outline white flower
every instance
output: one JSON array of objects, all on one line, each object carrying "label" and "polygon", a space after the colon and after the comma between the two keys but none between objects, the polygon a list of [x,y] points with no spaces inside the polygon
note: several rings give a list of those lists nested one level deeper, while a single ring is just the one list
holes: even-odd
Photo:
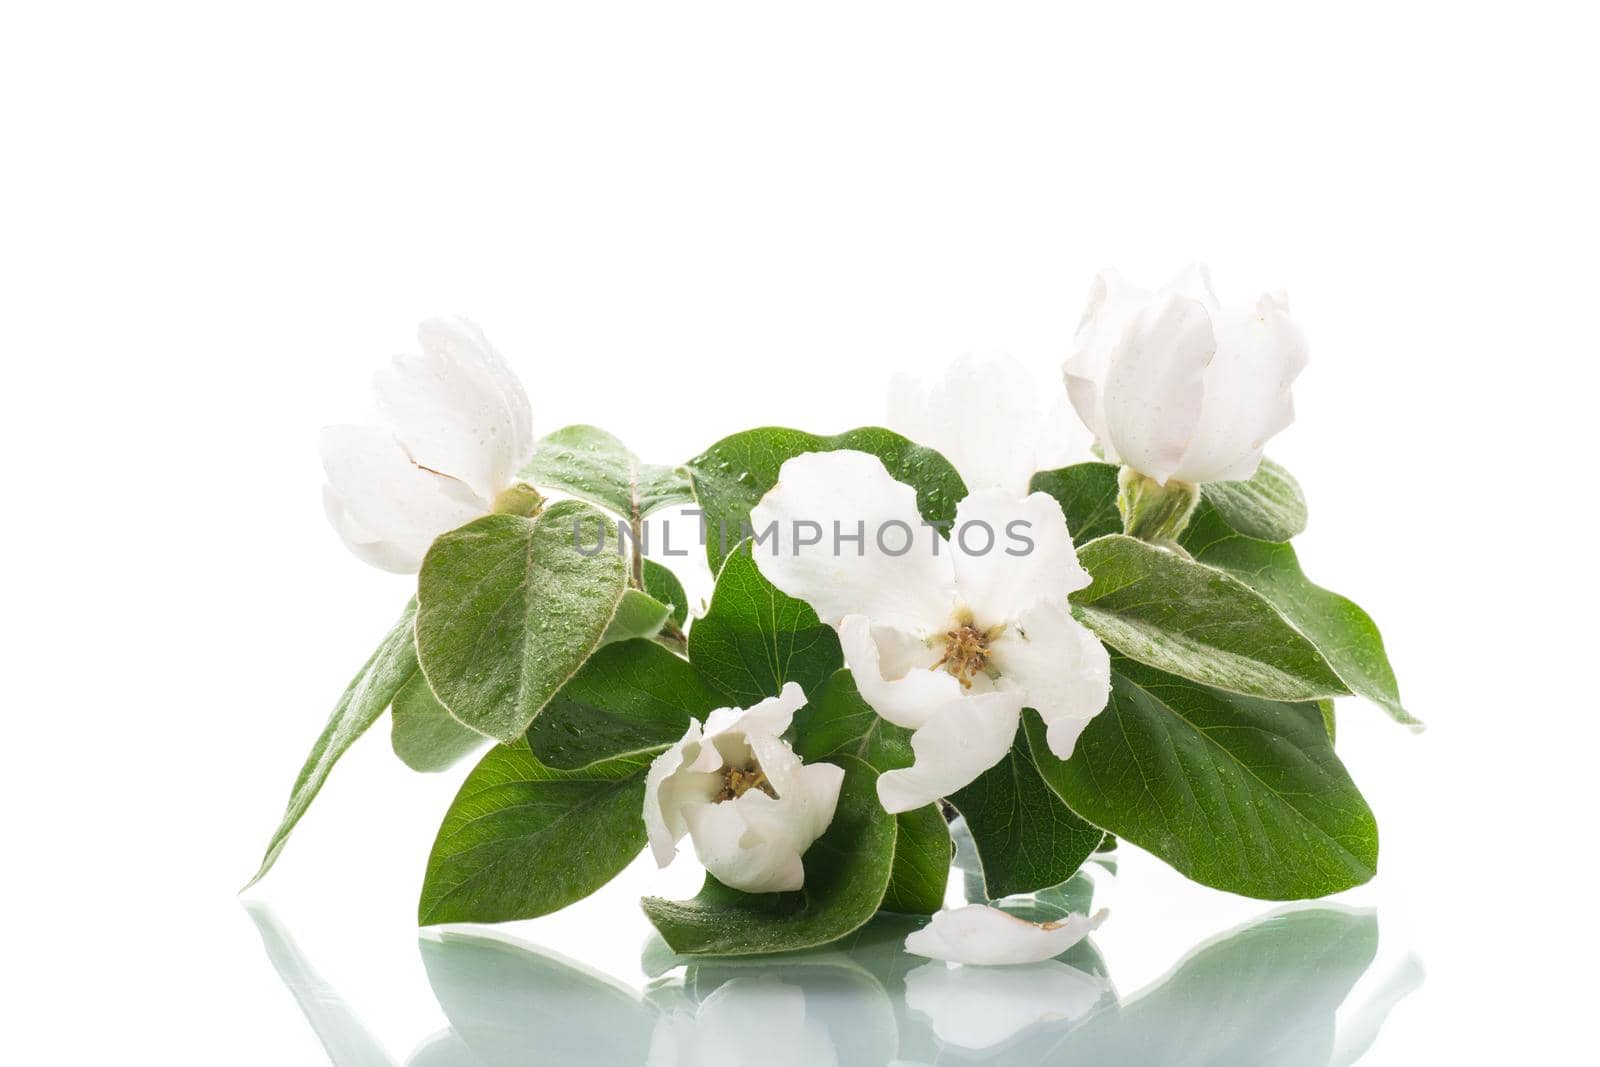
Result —
[{"label": "white flower", "polygon": [[[1012,745],[1023,707],[1033,707],[1044,719],[1051,752],[1068,759],[1084,726],[1105,707],[1109,691],[1109,655],[1095,637],[1072,618],[1066,598],[1091,580],[1078,562],[1059,503],[1042,492],[1020,498],[1004,489],[979,490],[960,503],[949,540],[922,524],[912,488],[894,480],[876,457],[855,451],[798,455],[783,464],[778,482],[751,513],[758,535],[773,524],[776,536],[754,548],[758,568],[778,589],[808,602],[823,620],[838,627],[843,651],[863,699],[884,719],[911,730],[915,765],[878,776],[879,800],[890,813],[911,810],[958,790],[1003,758]],[[820,543],[809,545],[812,529],[823,531]]]},{"label": "white flower", "polygon": [[[1015,360],[1008,357],[963,355],[950,364],[942,380],[930,387],[910,375],[898,374],[890,381],[886,426],[918,443],[935,449],[952,463],[970,491],[1001,487],[1025,495],[1033,473],[1094,459],[1089,435],[1058,388],[1046,389]],[[1046,410],[1041,398],[1054,395],[1055,403]]]},{"label": "white flower", "polygon": [[905,978],[906,1005],[927,1018],[940,1042],[976,1052],[993,1048],[1041,1024],[1075,1022],[1087,1016],[1113,992],[1110,981],[1049,958],[1036,963],[998,968],[947,965],[932,961],[912,971]]},{"label": "white flower", "polygon": [[1027,921],[987,905],[973,904],[936,913],[928,925],[908,935],[905,945],[907,952],[953,963],[983,965],[1023,964],[1050,959],[1066,951],[1100,926],[1109,914],[1104,908],[1092,916],[1071,914],[1060,920],[1041,924]]},{"label": "white flower", "polygon": [[1115,272],[1104,272],[1096,279],[1064,373],[1072,404],[1100,442],[1108,460],[1126,465],[1164,486],[1170,479],[1186,483],[1246,479],[1255,473],[1267,441],[1294,420],[1290,386],[1307,362],[1305,338],[1289,318],[1283,295],[1263,295],[1252,305],[1221,307],[1204,269],[1196,266],[1154,293],[1127,286]]},{"label": "white flower", "polygon": [[643,813],[651,848],[659,866],[666,867],[675,856],[676,842],[689,833],[699,860],[722,884],[750,893],[797,890],[803,886],[804,872],[801,857],[833,819],[844,771],[831,763],[805,765],[780,736],[787,729],[795,711],[806,702],[801,686],[789,681],[778,696],[766,699],[747,710],[721,708],[709,714],[704,728],[694,719],[683,738],[656,758],[648,772]]},{"label": "white flower", "polygon": [[374,377],[381,426],[338,425],[323,429],[320,445],[327,482],[323,495],[327,516],[353,553],[368,563],[396,573],[415,573],[434,538],[490,512],[500,494],[515,485],[516,470],[532,456],[533,444],[530,404],[515,374],[474,325],[458,318],[425,321],[417,331],[423,354],[397,356]]}]

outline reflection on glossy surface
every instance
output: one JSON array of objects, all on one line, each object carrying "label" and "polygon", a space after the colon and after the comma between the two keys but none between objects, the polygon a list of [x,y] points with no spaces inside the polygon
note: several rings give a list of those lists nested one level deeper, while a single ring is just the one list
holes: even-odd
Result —
[{"label": "reflection on glossy surface", "polygon": [[[406,1061],[408,1067],[497,1067],[589,1064],[655,1067],[726,1067],[730,1064],[794,1065],[1035,1064],[1248,1065],[1346,1067],[1368,1051],[1391,1007],[1421,983],[1420,965],[1410,959],[1336,1028],[1335,1013],[1374,960],[1378,926],[1372,913],[1315,905],[1270,913],[1194,948],[1162,979],[1136,994],[1119,998],[1092,946],[1084,945],[1060,959],[1022,967],[961,968],[906,955],[900,944],[918,920],[884,915],[832,949],[778,959],[692,961],[675,957],[658,941],[647,948],[642,965],[655,979],[641,992],[554,953],[488,933],[427,933],[420,942],[427,975],[451,1028],[425,1042]],[[315,971],[266,909],[251,908],[271,958],[337,1067],[365,1067],[395,1063]]]}]

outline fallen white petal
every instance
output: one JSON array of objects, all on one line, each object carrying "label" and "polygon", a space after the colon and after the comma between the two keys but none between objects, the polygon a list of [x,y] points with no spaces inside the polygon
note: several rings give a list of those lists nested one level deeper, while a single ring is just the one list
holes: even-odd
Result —
[{"label": "fallen white petal", "polygon": [[1070,948],[1100,926],[1109,913],[1103,909],[1092,916],[1073,914],[1061,920],[1043,924],[1032,923],[986,905],[975,904],[936,912],[929,925],[907,936],[905,947],[909,953],[954,963],[988,965],[1033,963],[1055,957]]}]

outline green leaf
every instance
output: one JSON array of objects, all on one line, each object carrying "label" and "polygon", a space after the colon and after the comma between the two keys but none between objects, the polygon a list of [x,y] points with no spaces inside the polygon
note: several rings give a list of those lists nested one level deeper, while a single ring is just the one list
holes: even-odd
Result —
[{"label": "green leaf", "polygon": [[727,557],[719,573],[707,614],[692,624],[688,641],[688,657],[705,681],[732,705],[744,708],[766,697],[777,695],[786,681],[797,681],[808,694],[814,693],[843,662],[836,631],[821,622],[810,606],[781,592],[759,573],[748,543]]},{"label": "green leaf", "polygon": [[1246,481],[1204,483],[1201,498],[1212,505],[1228,525],[1245,536],[1273,542],[1285,542],[1304,531],[1307,521],[1307,507],[1298,482],[1287,470],[1270,460],[1263,459],[1255,475]]},{"label": "green leaf", "polygon": [[408,602],[398,621],[346,688],[295,781],[283,817],[270,840],[260,866],[245,888],[258,882],[273,866],[292,831],[324,784],[334,765],[358,738],[375,722],[418,668],[413,639],[413,625],[417,610],[415,600]]},{"label": "green leaf", "polygon": [[654,638],[672,616],[672,605],[661,602],[647,593],[629,587],[624,592],[613,616],[602,636],[601,643],[607,644],[639,638]]},{"label": "green leaf", "polygon": [[446,813],[428,861],[419,907],[420,925],[454,922],[497,922],[531,918],[556,911],[592,893],[618,874],[644,846],[647,834],[641,818],[648,756],[623,757],[569,772],[543,767],[520,738],[516,743],[491,749],[470,773]]},{"label": "green leaf", "polygon": [[527,738],[535,757],[549,769],[574,769],[626,755],[652,755],[683,737],[692,716],[704,721],[720,704],[720,698],[702,682],[690,664],[653,641],[635,640],[604,647],[588,660],[529,727]]},{"label": "green leaf", "polygon": [[538,486],[560,489],[629,518],[641,518],[665,507],[692,503],[695,499],[688,479],[683,469],[642,463],[618,438],[594,426],[574,425],[560,429],[537,442],[534,454],[518,476]]},{"label": "green leaf", "polygon": [[680,627],[686,624],[688,614],[688,597],[683,586],[675,574],[668,567],[646,558],[643,562],[644,591],[658,601],[672,606],[671,621]]},{"label": "green leaf", "polygon": [[1025,722],[1035,760],[1046,782],[1082,817],[1153,853],[1198,883],[1261,899],[1299,899],[1337,892],[1368,881],[1376,871],[1378,840],[1375,819],[1334,752],[1317,705],[1276,703],[1200,686],[1115,656],[1109,706],[1088,725],[1069,761],[1057,760],[1045,749],[1042,723],[1031,714]]},{"label": "green leaf", "polygon": [[1036,473],[1030,481],[1030,491],[1042,491],[1053,497],[1062,507],[1074,545],[1081,545],[1100,537],[1123,532],[1123,523],[1117,507],[1118,487],[1118,467],[1106,463],[1086,462],[1055,470]]},{"label": "green leaf", "polygon": [[395,697],[391,711],[391,744],[396,755],[409,767],[420,772],[437,772],[445,770],[483,747],[489,739],[455,720],[433,694],[424,676],[418,671]]},{"label": "green leaf", "polygon": [[833,822],[804,855],[806,888],[792,893],[746,894],[727,888],[709,876],[699,894],[686,902],[649,897],[641,902],[648,917],[673,952],[689,955],[751,955],[811,948],[836,941],[865,924],[879,908],[887,888],[893,865],[895,822],[881,807],[875,793],[876,772],[865,762],[839,754],[834,761],[847,770]]},{"label": "green leaf", "polygon": [[1216,508],[1203,501],[1179,543],[1200,562],[1226,572],[1258,593],[1309,639],[1351,691],[1376,703],[1398,722],[1418,727],[1422,724],[1404,709],[1379,630],[1365,611],[1347,599],[1311,583],[1301,569],[1294,549],[1289,545],[1258,540],[1236,532]]},{"label": "green leaf", "polygon": [[720,569],[723,559],[746,538],[750,511],[776,483],[782,462],[804,453],[854,449],[880,457],[891,476],[917,490],[918,509],[927,522],[942,523],[953,521],[956,506],[968,493],[958,473],[942,455],[883,428],[867,427],[828,437],[791,429],[770,427],[745,431],[723,439],[687,464],[705,524],[708,558],[713,571]]},{"label": "green leaf", "polygon": [[1132,659],[1201,683],[1269,699],[1306,700],[1350,692],[1315,647],[1266,600],[1237,579],[1217,569],[1124,535],[1112,535],[1084,544],[1078,558],[1094,579],[1089,587],[1071,595],[1076,616],[1106,643]]},{"label": "green leaf", "polygon": [[420,572],[416,640],[421,666],[435,694],[464,725],[508,744],[520,737],[534,717],[596,647],[616,611],[624,589],[624,563],[618,555],[607,550],[586,557],[575,543],[592,544],[584,532],[610,523],[600,512],[579,501],[560,501],[533,518],[490,514],[439,538],[426,555]]},{"label": "green leaf", "polygon": [[[865,760],[878,772],[907,767],[915,760],[910,745],[910,731],[881,719],[861,697],[850,671],[839,670],[828,680],[820,695],[796,713],[793,728],[796,752],[807,762],[830,761],[838,753]],[[893,873],[881,909],[908,914],[931,914],[943,906],[952,855],[952,845],[946,821],[936,804],[895,815],[896,837]]]},{"label": "green leaf", "polygon": [[1005,758],[947,800],[963,815],[979,856],[986,896],[991,899],[1032,892],[1068,881],[1100,844],[1104,832],[1076,815],[1043,780],[1019,730],[1019,738]]}]

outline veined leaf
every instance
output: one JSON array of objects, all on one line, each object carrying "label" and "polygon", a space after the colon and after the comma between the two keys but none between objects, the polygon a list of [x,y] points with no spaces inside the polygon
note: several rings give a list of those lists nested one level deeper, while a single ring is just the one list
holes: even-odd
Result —
[{"label": "veined leaf", "polygon": [[1089,587],[1071,595],[1075,615],[1108,645],[1132,659],[1203,684],[1270,699],[1309,700],[1350,692],[1310,640],[1288,623],[1270,602],[1225,572],[1124,535],[1110,535],[1085,544],[1079,550],[1079,560],[1094,579]]},{"label": "veined leaf", "polygon": [[1202,686],[1114,656],[1111,701],[1082,734],[1071,759],[1063,763],[1047,752],[1042,722],[1031,713],[1024,720],[1036,764],[1045,781],[1078,814],[1122,838],[1150,851],[1196,882],[1231,892],[1264,899],[1299,899],[1337,892],[1368,881],[1376,872],[1378,840],[1374,817],[1334,752],[1318,705],[1270,702]]},{"label": "veined leaf", "polygon": [[456,721],[433,694],[424,676],[418,670],[395,697],[391,710],[391,744],[396,755],[409,767],[420,772],[439,772],[447,769],[485,746],[490,739]]},{"label": "veined leaf", "polygon": [[618,607],[624,591],[624,562],[613,551],[583,554],[584,534],[610,522],[600,512],[576,500],[554,503],[535,518],[491,514],[440,537],[426,555],[419,577],[419,606],[416,618],[418,655],[431,690],[460,722],[506,744],[519,738],[536,715],[599,644]]},{"label": "veined leaf", "polygon": [[717,579],[708,613],[691,625],[688,643],[688,658],[705,681],[732,706],[746,707],[766,697],[777,695],[786,681],[797,681],[808,694],[817,692],[830,675],[842,665],[842,655],[835,630],[821,622],[808,604],[784,594],[762,576],[747,544],[726,558]]},{"label": "veined leaf", "polygon": [[688,478],[683,469],[643,463],[618,438],[591,425],[572,425],[556,431],[537,442],[534,455],[518,476],[537,486],[560,489],[612,511],[627,519],[642,518],[665,507],[693,503],[694,497]]},{"label": "veined leaf", "polygon": [[255,884],[271,869],[293,829],[309,807],[339,759],[388,707],[398,692],[417,671],[417,659],[413,639],[413,627],[417,609],[415,600],[409,602],[396,624],[347,687],[297,777],[280,824],[272,836],[260,866],[245,888]]},{"label": "veined leaf", "polygon": [[1054,470],[1036,473],[1030,481],[1030,491],[1041,491],[1050,495],[1061,505],[1073,543],[1081,546],[1097,538],[1123,532],[1123,522],[1117,507],[1118,487],[1118,467],[1109,463],[1085,462]]},{"label": "veined leaf", "polygon": [[633,640],[600,648],[559,692],[530,726],[527,737],[534,755],[548,768],[572,770],[625,755],[654,754],[683,737],[692,716],[703,722],[721,703],[716,693],[705,686],[688,662],[652,641]]},{"label": "veined leaf", "polygon": [[1215,507],[1203,500],[1179,542],[1198,561],[1228,573],[1263,597],[1314,644],[1349,689],[1383,707],[1396,721],[1416,727],[1423,725],[1404,709],[1380,633],[1371,618],[1356,603],[1311,583],[1302,570],[1291,545],[1258,540],[1236,532]]},{"label": "veined leaf", "polygon": [[1255,476],[1243,481],[1205,483],[1202,487],[1202,499],[1211,505],[1231,528],[1248,537],[1275,542],[1286,542],[1305,530],[1307,519],[1307,508],[1299,483],[1286,469],[1268,459],[1262,459]]},{"label": "veined leaf", "polygon": [[627,588],[602,636],[601,643],[607,644],[639,638],[652,638],[659,634],[672,615],[672,605],[659,601],[647,593],[633,588]]},{"label": "veined leaf", "polygon": [[624,757],[568,772],[542,766],[522,739],[490,750],[470,773],[446,813],[428,861],[419,907],[420,925],[454,922],[501,922],[548,914],[587,896],[617,875],[646,844],[642,812],[648,755]]},{"label": "veined leaf", "polygon": [[980,860],[986,896],[991,899],[1041,890],[1068,881],[1101,843],[1104,831],[1075,814],[1043,780],[1020,729],[1019,738],[1005,758],[948,799],[965,819]]},{"label": "veined leaf", "polygon": [[[831,761],[836,754],[851,755],[869,764],[878,772],[910,766],[914,758],[909,741],[911,732],[882,719],[861,699],[851,672],[840,669],[828,681],[819,695],[796,714],[793,727],[796,752],[808,762]],[[893,872],[881,909],[908,914],[931,914],[943,906],[953,849],[945,819],[936,804],[895,815],[896,835]]]}]

